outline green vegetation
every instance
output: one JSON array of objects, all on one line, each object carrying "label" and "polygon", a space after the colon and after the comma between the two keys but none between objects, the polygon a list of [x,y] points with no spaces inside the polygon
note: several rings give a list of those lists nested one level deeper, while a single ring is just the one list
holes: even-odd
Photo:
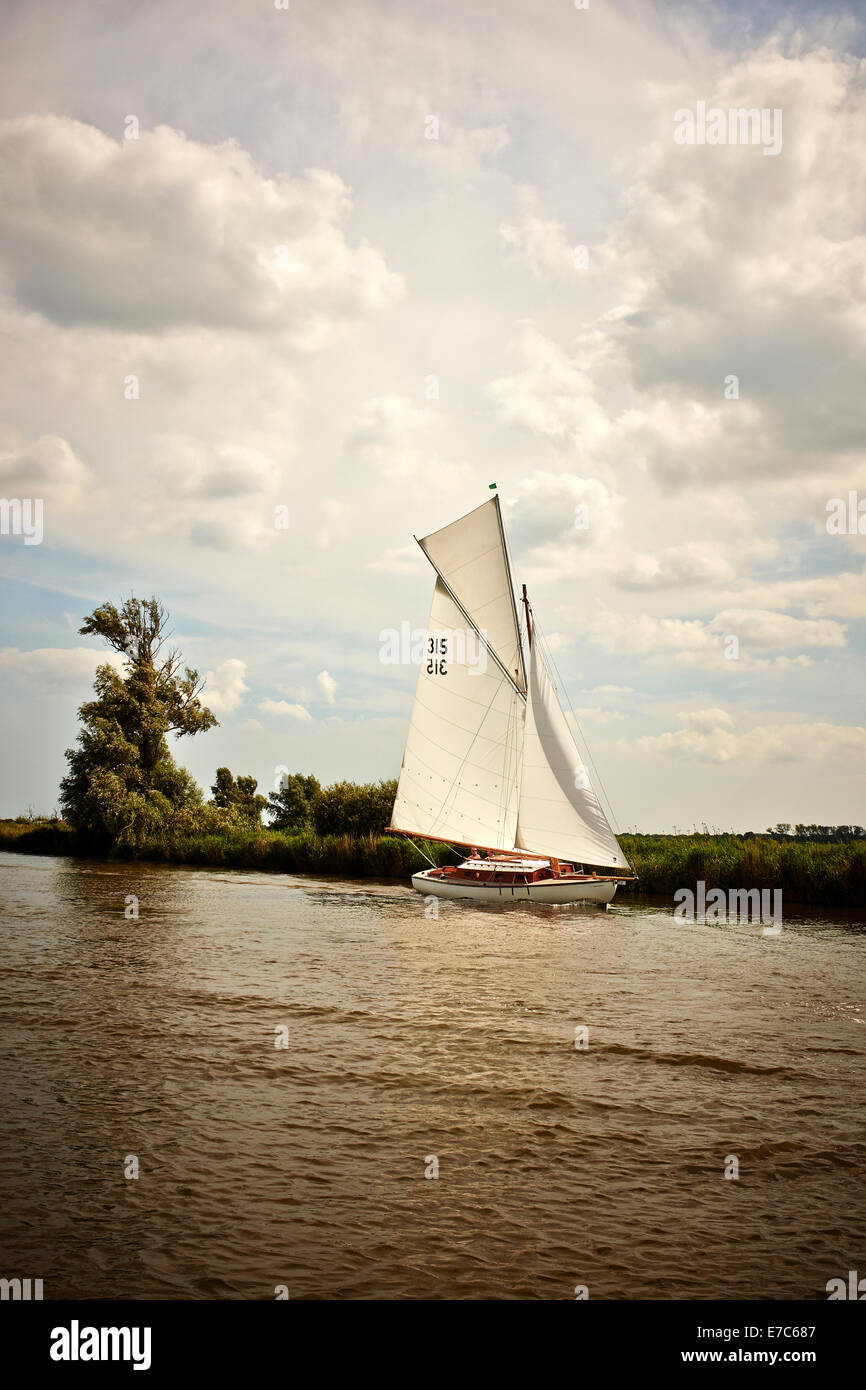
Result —
[{"label": "green vegetation", "polygon": [[370,784],[357,784],[345,781],[322,788],[316,777],[299,774],[283,776],[279,792],[270,794],[267,811],[271,829],[288,831],[313,830],[320,838],[338,835],[365,836],[378,836],[389,822],[397,788],[397,779]]},{"label": "green vegetation", "polygon": [[61,804],[66,819],[75,831],[106,851],[115,848],[138,850],[155,839],[195,832],[202,812],[203,794],[189,773],[176,765],[167,744],[167,735],[190,736],[213,727],[218,720],[198,699],[202,685],[197,672],[187,667],[181,674],[180,655],[173,649],[164,654],[168,613],[156,598],[144,601],[131,597],[119,609],[105,602],[86,618],[79,633],[100,636],[125,659],[122,672],[107,663],[96,668],[95,699],[80,706],[81,727],[77,747],[66,751],[70,770],[61,783]]},{"label": "green vegetation", "polygon": [[679,887],[692,887],[701,878],[709,888],[782,888],[785,899],[793,903],[849,907],[866,905],[866,839],[860,838],[830,842],[752,835],[695,833],[690,835],[620,835],[619,842],[640,879],[639,891],[670,895]]},{"label": "green vegetation", "polygon": [[358,836],[378,834],[389,824],[396,794],[397,780],[358,785],[343,781],[321,790],[312,805],[313,827],[318,835],[326,837],[337,834],[348,834]]},{"label": "green vegetation", "polygon": [[[866,829],[858,825],[847,825],[829,826],[813,824],[798,824],[793,827],[788,823],[779,823],[774,827],[768,829],[766,835],[785,841],[791,840],[825,843],[845,843],[866,838]],[[747,838],[754,837],[750,834]]]},{"label": "green vegetation", "polygon": [[272,830],[298,830],[307,829],[312,826],[312,807],[314,801],[321,791],[320,783],[315,776],[305,776],[301,774],[284,775],[281,781],[280,790],[269,794],[268,814]]},{"label": "green vegetation", "polygon": [[[671,896],[677,888],[694,886],[701,878],[709,888],[781,888],[787,902],[848,908],[866,905],[866,838],[834,843],[776,839],[770,836],[697,833],[688,835],[620,835],[620,843],[639,876],[639,883],[620,890]],[[199,829],[173,838],[163,834],[135,849],[123,844],[112,851],[113,856],[186,864],[367,877],[405,878],[426,864],[425,855],[438,864],[459,862],[460,850],[437,842],[422,842],[421,848],[402,837],[365,833],[318,834],[314,829],[273,830],[238,821],[226,825],[218,808],[205,804]],[[0,822],[0,849],[39,854],[100,856],[105,848],[58,819],[19,818]],[[363,802],[371,788],[358,788]]]},{"label": "green vegetation", "polygon": [[[398,836],[336,834],[321,836],[310,830],[278,831],[237,824],[228,828],[207,829],[172,840],[163,835],[133,851],[129,846],[117,846],[111,857],[186,864],[344,875],[362,877],[405,878],[427,865],[427,858],[438,864],[456,863],[461,856],[457,850],[438,842],[421,842],[421,846]],[[0,850],[38,854],[101,857],[105,849],[58,819],[21,819],[0,821]]]},{"label": "green vegetation", "polygon": [[226,766],[217,769],[215,782],[211,789],[213,793],[213,805],[222,810],[231,812],[243,823],[248,823],[253,826],[261,826],[261,813],[268,803],[266,798],[256,792],[257,780],[251,776],[240,776],[236,778]]},{"label": "green vegetation", "polygon": [[29,816],[0,820],[0,850],[49,855],[66,855],[86,853],[85,847],[70,826],[56,816],[49,818]]}]

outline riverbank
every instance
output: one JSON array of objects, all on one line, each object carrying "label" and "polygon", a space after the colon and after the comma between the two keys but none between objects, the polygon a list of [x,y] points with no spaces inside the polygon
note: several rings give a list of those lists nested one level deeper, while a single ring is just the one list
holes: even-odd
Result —
[{"label": "riverbank", "polygon": [[757,836],[702,833],[676,836],[620,835],[619,842],[639,876],[641,892],[669,894],[703,879],[708,889],[781,888],[786,899],[794,903],[845,908],[866,907],[866,841],[858,840],[845,843],[825,843]]},{"label": "riverbank", "polygon": [[[139,861],[237,868],[250,868],[283,872],[342,874],[350,877],[405,878],[434,861],[438,865],[459,862],[460,855],[453,847],[437,842],[413,842],[398,836],[333,834],[321,836],[312,831],[287,832],[238,828],[231,833],[194,835],[179,842],[162,841],[146,844],[136,857]],[[111,850],[82,838],[61,821],[5,821],[0,821],[0,849],[31,854],[130,859],[131,853]]]},{"label": "riverbank", "polygon": [[[639,891],[667,895],[703,880],[708,888],[781,888],[789,902],[844,908],[866,907],[866,842],[824,843],[731,835],[698,833],[686,835],[620,835],[620,844],[639,876]],[[286,832],[249,828],[226,834],[193,836],[179,843],[153,843],[137,857],[144,861],[305,873],[342,874],[351,877],[406,878],[431,859],[437,864],[457,863],[461,852],[439,842],[423,842],[421,846],[397,836],[318,835],[311,831]],[[60,820],[0,820],[0,849],[24,853],[106,857],[106,847],[86,843]],[[116,853],[110,857],[130,858]]]}]

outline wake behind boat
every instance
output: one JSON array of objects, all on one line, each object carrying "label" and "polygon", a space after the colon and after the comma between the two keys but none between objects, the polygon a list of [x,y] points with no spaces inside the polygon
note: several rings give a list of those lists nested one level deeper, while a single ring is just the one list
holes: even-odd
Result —
[{"label": "wake behind boat", "polygon": [[611,902],[619,883],[630,878],[629,866],[587,775],[550,673],[524,585],[526,657],[513,588],[498,493],[474,511],[418,542],[437,574],[422,662],[391,822],[390,832],[471,847],[471,855],[460,865],[422,871],[412,876],[413,887],[421,893],[486,901]]}]

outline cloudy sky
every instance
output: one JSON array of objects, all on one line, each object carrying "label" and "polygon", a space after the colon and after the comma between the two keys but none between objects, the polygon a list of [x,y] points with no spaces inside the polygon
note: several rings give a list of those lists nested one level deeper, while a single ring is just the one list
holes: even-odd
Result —
[{"label": "cloudy sky", "polygon": [[[204,787],[223,763],[271,788],[280,766],[334,780],[397,775],[416,671],[379,661],[382,630],[426,624],[433,574],[412,540],[484,502],[498,482],[519,581],[527,583],[621,829],[866,821],[866,534],[828,533],[828,501],[866,498],[866,16],[860,3],[654,3],[650,0],[476,0],[472,2],[214,0],[114,6],[80,0],[5,0],[0,91],[0,495],[44,500],[43,544],[0,535],[2,814],[50,810],[101,649],[76,631],[96,603],[155,592],[170,606],[177,645],[204,675],[220,727],[176,750]],[[676,111],[780,111],[782,145],[679,143]]]}]

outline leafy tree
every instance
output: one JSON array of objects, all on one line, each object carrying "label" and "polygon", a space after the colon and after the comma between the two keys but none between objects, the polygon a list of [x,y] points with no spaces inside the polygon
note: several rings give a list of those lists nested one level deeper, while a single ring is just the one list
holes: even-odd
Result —
[{"label": "leafy tree", "polygon": [[119,609],[109,602],[101,605],[85,619],[79,633],[100,636],[125,659],[122,671],[107,663],[97,667],[94,685],[96,698],[80,706],[78,746],[66,752],[69,770],[61,783],[61,805],[66,819],[74,828],[108,844],[136,849],[150,838],[195,830],[204,798],[189,772],[175,764],[167,742],[168,734],[186,738],[211,728],[219,721],[198,699],[203,683],[194,669],[182,667],[180,654],[174,649],[166,650],[168,613],[160,600],[128,598]]},{"label": "leafy tree", "polygon": [[240,776],[236,779],[227,767],[221,767],[217,769],[215,782],[212,786],[213,802],[217,807],[231,812],[242,820],[260,827],[262,810],[268,805],[267,800],[262,794],[256,794],[257,779],[251,776]]},{"label": "leafy tree", "polygon": [[860,825],[843,825],[831,826],[815,824],[797,823],[793,828],[790,824],[778,823],[775,827],[769,828],[766,833],[775,839],[792,838],[800,842],[817,843],[849,843],[866,838],[866,832]]},{"label": "leafy tree", "polygon": [[270,828],[277,830],[299,830],[311,828],[313,821],[313,807],[322,789],[316,776],[295,773],[282,776],[279,792],[269,793],[267,813],[270,820]]},{"label": "leafy tree", "polygon": [[397,779],[362,785],[346,782],[336,783],[320,792],[313,805],[313,820],[315,829],[320,835],[341,833],[355,835],[380,834],[389,823],[396,793]]},{"label": "leafy tree", "polygon": [[389,823],[397,786],[396,780],[383,781],[373,784],[357,784],[346,781],[322,788],[316,777],[299,774],[283,776],[279,792],[270,793],[268,811],[271,828],[277,830],[299,830],[312,828],[320,835],[345,834],[355,836],[381,833]]}]

